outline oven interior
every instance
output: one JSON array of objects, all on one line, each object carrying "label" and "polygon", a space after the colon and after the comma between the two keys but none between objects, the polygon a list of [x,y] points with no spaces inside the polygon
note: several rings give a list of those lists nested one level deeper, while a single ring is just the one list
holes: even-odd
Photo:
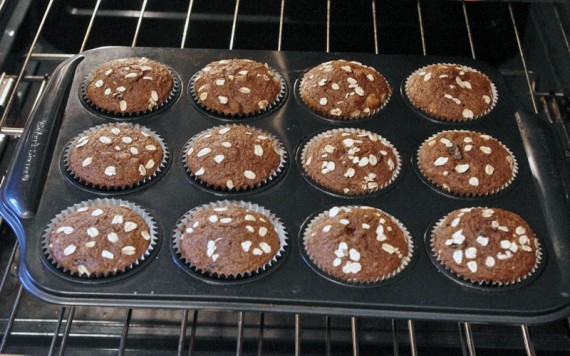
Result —
[{"label": "oven interior", "polygon": [[[0,171],[5,172],[18,138],[51,73],[64,60],[85,50],[105,46],[216,48],[269,50],[460,56],[477,58],[499,68],[511,90],[525,109],[538,114],[537,119],[546,121],[556,133],[563,184],[570,184],[567,167],[570,154],[570,137],[568,133],[570,74],[570,3],[562,1],[496,1],[406,0],[395,2],[368,0],[349,1],[333,0],[312,1],[290,0],[257,1],[253,0],[194,0],[184,1],[126,0],[119,2],[107,0],[5,0],[0,2],[0,104],[2,117],[0,124]],[[284,314],[195,310],[133,309],[52,305],[39,301],[24,290],[17,278],[18,244],[8,225],[2,224],[0,232],[0,353],[21,354],[187,354],[395,354],[468,354],[500,355],[505,353],[562,355],[570,352],[570,324],[568,319],[541,325],[502,325]]]}]

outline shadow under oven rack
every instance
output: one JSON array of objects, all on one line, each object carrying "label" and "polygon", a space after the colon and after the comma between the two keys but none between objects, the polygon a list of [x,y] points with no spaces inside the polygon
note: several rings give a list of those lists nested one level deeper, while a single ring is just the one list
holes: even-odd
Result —
[{"label": "shadow under oven rack", "polygon": [[[51,72],[60,62],[88,49],[107,45],[282,50],[298,50],[436,55],[458,55],[485,60],[498,67],[519,100],[551,125],[559,135],[563,153],[570,153],[570,141],[567,127],[570,56],[569,35],[570,6],[566,2],[538,1],[533,3],[502,1],[440,1],[414,0],[397,2],[324,0],[317,2],[294,0],[256,1],[252,0],[218,1],[194,0],[171,2],[144,0],[113,1],[107,0],[70,0],[18,1],[2,0],[0,4],[0,25],[3,31],[0,48],[10,50],[0,56],[0,105],[2,114],[0,124],[0,167],[5,170],[16,139],[22,132],[27,116],[39,100]],[[88,352],[93,354],[134,352],[143,353],[286,354],[465,354],[502,354],[508,351],[534,355],[537,350],[563,355],[570,350],[569,320],[534,326],[507,326],[458,323],[240,312],[154,309],[127,309],[73,306],[60,307],[41,302],[26,293],[17,277],[18,245],[12,233],[4,223],[0,232],[0,352],[54,354]],[[567,154],[560,163],[567,164]]]}]

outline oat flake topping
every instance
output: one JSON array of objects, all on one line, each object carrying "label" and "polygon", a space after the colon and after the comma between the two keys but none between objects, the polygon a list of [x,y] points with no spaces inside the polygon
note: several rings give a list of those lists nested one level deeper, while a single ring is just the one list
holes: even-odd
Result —
[{"label": "oat flake topping", "polygon": [[496,208],[470,208],[453,211],[440,221],[432,234],[432,249],[437,259],[447,268],[456,274],[464,278],[475,282],[501,284],[510,284],[525,278],[533,271],[539,261],[540,251],[538,241],[525,221],[515,213]]}]

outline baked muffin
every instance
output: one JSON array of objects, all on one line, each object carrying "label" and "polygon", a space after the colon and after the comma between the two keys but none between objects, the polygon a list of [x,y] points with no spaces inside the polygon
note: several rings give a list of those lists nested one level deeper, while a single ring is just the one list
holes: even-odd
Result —
[{"label": "baked muffin", "polygon": [[266,64],[246,59],[231,59],[212,62],[203,68],[193,80],[192,89],[195,100],[204,108],[214,113],[227,116],[248,116],[262,112],[277,103],[282,96],[284,88],[281,83],[281,76]]},{"label": "baked muffin", "polygon": [[316,113],[334,119],[347,119],[351,120],[365,118],[378,112],[387,102],[393,90],[383,76],[374,69],[358,62],[342,60],[336,60],[320,64],[307,72],[303,76],[299,88],[300,97],[305,104]]},{"label": "baked muffin", "polygon": [[399,154],[392,144],[378,134],[365,130],[344,128],[326,131],[312,138],[303,149],[301,160],[304,170],[311,179],[320,185],[334,192],[349,195],[358,195],[375,192],[391,183],[399,173],[401,165]]},{"label": "baked muffin", "polygon": [[512,212],[496,208],[482,208],[478,207],[460,209],[452,212],[439,221],[432,232],[431,242],[432,250],[436,258],[443,266],[454,274],[462,278],[478,284],[506,285],[515,283],[525,279],[534,272],[541,259],[541,251],[539,242],[532,230],[522,217]]},{"label": "baked muffin", "polygon": [[174,78],[168,67],[161,63],[143,57],[141,58],[129,58],[112,60],[101,65],[89,76],[84,85],[85,99],[94,107],[104,112],[116,114],[138,114],[148,112],[165,104],[172,97],[175,84]]},{"label": "baked muffin", "polygon": [[260,272],[270,266],[282,253],[286,244],[284,228],[275,216],[266,210],[255,205],[239,202],[221,202],[203,206],[193,210],[185,215],[178,226],[178,233],[175,239],[175,246],[182,257],[192,268],[203,274],[214,277],[227,278],[242,277]]},{"label": "baked muffin", "polygon": [[453,130],[441,132],[427,139],[421,146],[418,152],[418,165],[421,172],[430,182],[446,191],[461,195],[472,196],[481,196],[495,193],[507,187],[513,180],[517,173],[517,165],[513,155],[502,143],[488,135],[470,131]]},{"label": "baked muffin", "polygon": [[260,186],[274,178],[282,170],[285,160],[286,154],[283,146],[275,136],[262,130],[243,125],[224,125],[205,130],[190,139],[185,148],[185,165],[188,172],[194,179],[205,185],[216,189],[237,191]]},{"label": "baked muffin", "polygon": [[333,277],[347,282],[362,283],[370,283],[384,280],[398,274],[409,262],[413,252],[413,243],[406,229],[397,219],[377,208],[362,206],[348,206],[344,207],[334,207],[320,214],[310,222],[305,231],[303,241],[305,250],[310,259],[320,270]]},{"label": "baked muffin", "polygon": [[66,160],[67,169],[72,176],[84,184],[100,188],[127,188],[144,182],[155,176],[165,164],[165,146],[161,139],[153,132],[141,126],[124,123],[97,126],[84,132],[72,141],[68,148]]},{"label": "baked muffin", "polygon": [[411,103],[420,110],[433,117],[447,121],[465,121],[474,119],[486,114],[494,107],[497,99],[496,89],[490,79],[484,74],[474,69],[456,64],[434,64],[422,68],[413,73],[407,80],[405,88],[408,97]]},{"label": "baked muffin", "polygon": [[86,203],[68,209],[57,216],[48,229],[47,240],[47,254],[52,263],[73,275],[101,277],[125,271],[137,264],[148,254],[154,243],[154,235],[152,221],[148,216],[144,217],[139,213],[135,211],[136,208],[128,204],[106,200],[106,202]]}]

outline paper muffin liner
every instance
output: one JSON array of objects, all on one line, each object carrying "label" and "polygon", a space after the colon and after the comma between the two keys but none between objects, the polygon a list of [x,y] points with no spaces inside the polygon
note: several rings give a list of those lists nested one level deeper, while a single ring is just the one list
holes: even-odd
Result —
[{"label": "paper muffin liner", "polygon": [[[536,242],[536,252],[535,250],[536,259],[535,264],[531,270],[527,274],[509,282],[505,283],[499,281],[481,280],[473,279],[459,274],[452,270],[453,269],[444,263],[435,249],[435,231],[452,212],[443,217],[433,226],[430,237],[430,249],[433,255],[441,267],[443,268],[453,276],[461,280],[469,282],[475,285],[493,287],[498,287],[514,285],[527,279],[533,275],[539,267],[542,261],[542,247],[539,240],[533,230],[533,236]],[[484,209],[491,209],[487,207],[482,207],[472,207],[469,209],[475,209],[479,208]]]},{"label": "paper muffin liner", "polygon": [[[284,254],[288,245],[288,235],[284,225],[278,217],[270,211],[259,205],[250,202],[225,200],[203,204],[194,208],[185,213],[177,222],[173,231],[172,241],[176,257],[181,261],[192,271],[202,276],[220,280],[231,280],[242,279],[259,275],[273,266]],[[280,243],[280,248],[269,262],[253,271],[247,271],[233,275],[227,275],[219,273],[206,271],[199,268],[184,256],[180,248],[180,243],[185,227],[192,218],[198,212],[218,208],[230,207],[231,206],[240,207],[264,215],[271,223],[275,227]]]},{"label": "paper muffin liner", "polygon": [[[208,188],[224,192],[245,192],[257,188],[259,188],[269,183],[281,174],[287,162],[287,152],[284,145],[278,138],[268,131],[262,130],[249,125],[237,124],[226,124],[207,129],[198,133],[188,140],[184,146],[181,159],[185,171],[192,180]],[[237,126],[246,127],[269,138],[280,157],[280,162],[277,168],[263,181],[244,187],[237,188],[235,187],[230,189],[225,186],[222,187],[211,184],[203,180],[198,176],[188,167],[187,158],[188,152],[198,138],[209,132],[219,130],[226,127],[239,127]]]},{"label": "paper muffin liner", "polygon": [[[491,78],[482,72],[471,67],[459,64],[453,63],[436,63],[427,65],[418,69],[409,75],[406,80],[404,86],[405,93],[407,98],[412,105],[417,109],[427,116],[441,121],[462,123],[472,121],[480,118],[486,115],[492,111],[495,107],[498,100],[498,92],[496,87]],[[430,67],[435,65],[443,65],[466,68],[466,69],[474,71],[484,76],[488,79],[491,84],[492,98],[491,106],[485,111],[477,115],[475,115],[471,118],[447,118],[440,116],[435,115],[420,107],[417,103],[413,101],[409,93],[409,83],[411,78],[414,74],[419,73]]]},{"label": "paper muffin liner", "polygon": [[[83,102],[86,106],[94,111],[111,117],[117,119],[132,119],[141,117],[156,112],[165,108],[174,102],[174,101],[179,94],[181,85],[179,77],[173,69],[165,65],[169,71],[173,79],[173,86],[167,98],[163,102],[143,111],[135,112],[118,112],[105,109],[98,106],[90,100],[87,94],[87,87],[92,80],[93,79],[94,71],[88,74],[83,80],[80,89],[80,96]],[[163,65],[161,62],[154,61]]]},{"label": "paper muffin liner", "polygon": [[352,205],[348,206],[337,206],[340,208],[361,208],[366,207],[379,210],[384,214],[390,218],[392,222],[396,224],[398,228],[400,228],[408,245],[408,254],[402,258],[399,267],[387,275],[378,277],[376,280],[368,281],[360,281],[353,279],[343,279],[332,275],[325,271],[325,270],[309,252],[306,248],[307,239],[311,238],[311,233],[315,223],[321,219],[326,218],[333,207],[322,212],[312,218],[305,228],[303,235],[303,241],[302,248],[313,264],[318,268],[320,272],[337,281],[338,281],[355,285],[373,285],[373,284],[388,280],[399,274],[408,266],[412,259],[414,252],[414,244],[410,234],[405,226],[396,218],[392,215],[378,208],[366,206],[361,206]]},{"label": "paper muffin liner", "polygon": [[370,113],[364,116],[360,115],[356,117],[346,116],[347,115],[334,116],[329,113],[325,114],[315,111],[303,98],[301,91],[305,77],[305,75],[308,71],[303,73],[298,82],[297,93],[299,98],[304,105],[314,114],[330,120],[339,121],[357,121],[364,120],[370,118],[374,116],[384,109],[389,102],[394,92],[394,88],[390,84],[386,77],[381,73],[372,67],[368,67],[375,70],[384,80],[386,84],[391,90],[386,98],[382,104],[377,108],[373,110],[371,108]]},{"label": "paper muffin liner", "polygon": [[[402,166],[402,162],[401,157],[397,149],[386,139],[382,136],[374,132],[367,130],[356,128],[340,128],[338,129],[333,129],[322,132],[314,136],[303,144],[300,157],[301,159],[300,164],[306,174],[311,180],[315,184],[320,187],[335,194],[338,194],[346,196],[360,196],[374,194],[387,187],[397,179],[400,173]],[[329,135],[342,132],[347,132],[355,134],[376,134],[379,138],[380,142],[391,149],[394,153],[396,158],[396,164],[391,179],[374,189],[359,193],[344,193],[339,191],[335,191],[330,188],[326,187],[314,179],[305,168],[306,156],[309,147],[319,139]]]},{"label": "paper muffin liner", "polygon": [[[423,178],[436,187],[447,193],[455,194],[455,195],[463,197],[484,197],[498,193],[509,187],[518,175],[518,163],[512,151],[503,143],[494,137],[480,132],[468,130],[445,130],[437,133],[424,140],[420,145],[416,154],[416,163],[418,170],[422,175]],[[426,175],[421,166],[419,158],[420,152],[422,147],[437,136],[446,132],[468,132],[474,134],[489,136],[500,144],[508,153],[512,160],[511,166],[512,168],[512,175],[510,179],[501,186],[488,192],[476,193],[465,193],[457,192],[451,189],[446,189],[443,184],[439,184]]]},{"label": "paper muffin liner", "polygon": [[[119,191],[131,189],[142,185],[150,181],[159,175],[165,167],[170,157],[170,153],[163,139],[155,132],[141,125],[128,123],[111,123],[99,125],[88,129],[75,137],[67,144],[64,152],[63,161],[66,173],[76,182],[86,187],[103,191]],[[76,147],[80,139],[88,134],[101,128],[112,127],[120,127],[125,125],[131,128],[139,130],[153,137],[160,145],[163,151],[163,155],[162,160],[153,174],[149,176],[142,177],[139,181],[132,185],[116,186],[103,186],[91,183],[77,176],[70,166],[69,162],[72,149]]]},{"label": "paper muffin liner", "polygon": [[[84,279],[98,279],[112,277],[133,270],[143,262],[151,253],[156,246],[158,241],[158,233],[157,226],[153,217],[149,214],[141,207],[128,201],[111,198],[97,199],[84,201],[67,208],[54,217],[47,226],[42,237],[42,252],[47,260],[57,271],[74,277],[78,277]],[[113,272],[102,273],[94,274],[96,273],[75,272],[67,269],[60,265],[52,255],[49,240],[50,234],[58,223],[71,214],[86,208],[89,208],[96,205],[106,205],[121,206],[129,208],[141,217],[147,226],[150,237],[149,245],[146,251],[133,263],[127,266],[123,269],[118,269]]]},{"label": "paper muffin liner", "polygon": [[262,115],[277,109],[281,104],[285,97],[287,88],[285,80],[280,73],[271,67],[267,67],[271,74],[279,80],[280,86],[280,90],[274,101],[269,103],[268,106],[253,113],[233,114],[226,114],[206,106],[199,98],[195,87],[195,83],[203,72],[203,69],[193,75],[190,81],[189,90],[191,96],[194,102],[202,109],[211,114],[221,118],[230,120],[233,119],[247,119]]}]

